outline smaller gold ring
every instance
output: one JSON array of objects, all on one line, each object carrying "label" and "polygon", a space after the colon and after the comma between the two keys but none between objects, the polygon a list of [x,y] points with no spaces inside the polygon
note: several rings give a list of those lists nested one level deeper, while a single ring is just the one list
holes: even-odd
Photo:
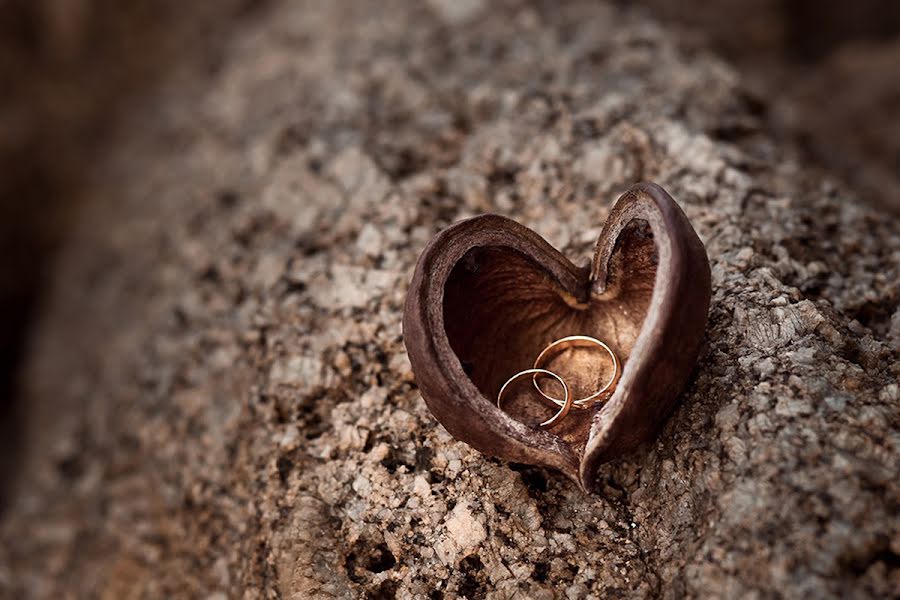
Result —
[{"label": "smaller gold ring", "polygon": [[[582,335],[574,335],[561,338],[548,345],[538,356],[534,364],[534,369],[541,369],[542,364],[549,354],[573,347],[598,346],[604,349],[612,359],[613,365],[613,372],[611,378],[601,389],[586,397],[572,401],[573,408],[583,410],[594,404],[593,400],[597,399],[615,384],[619,376],[620,365],[617,357],[607,344],[593,337]],[[542,396],[560,406],[563,401],[546,394],[539,384],[537,376],[533,376],[533,385]]]},{"label": "smaller gold ring", "polygon": [[537,368],[532,368],[517,373],[508,379],[501,388],[497,397],[497,406],[502,410],[501,403],[506,389],[514,382],[523,376],[530,375],[535,378],[541,375],[554,377],[562,386],[564,391],[565,397],[564,401],[558,401],[554,400],[554,403],[561,407],[554,416],[540,424],[541,427],[551,427],[556,424],[567,415],[572,406],[572,401],[567,384],[559,375],[548,370]]}]

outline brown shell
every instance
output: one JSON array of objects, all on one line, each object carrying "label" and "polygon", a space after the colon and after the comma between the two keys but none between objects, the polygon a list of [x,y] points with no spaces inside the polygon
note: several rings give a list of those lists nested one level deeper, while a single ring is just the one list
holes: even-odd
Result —
[{"label": "brown shell", "polygon": [[[452,435],[487,454],[511,461],[557,468],[586,490],[592,489],[598,466],[655,437],[673,408],[694,367],[704,333],[710,298],[710,270],[705,249],[680,207],[662,188],[649,182],[633,186],[619,198],[602,230],[591,266],[579,269],[536,233],[510,219],[488,214],[457,223],[438,234],[420,256],[409,290],[404,315],[404,339],[418,386],[431,411]],[[533,425],[549,411],[527,386],[501,410],[494,404],[498,390],[510,375],[530,367],[541,349],[554,339],[573,334],[587,334],[607,342],[623,363],[623,371],[611,399],[585,411],[572,411],[560,425],[545,431]],[[572,389],[588,389],[610,373],[601,373],[594,357],[575,354],[566,359],[564,377]]]}]

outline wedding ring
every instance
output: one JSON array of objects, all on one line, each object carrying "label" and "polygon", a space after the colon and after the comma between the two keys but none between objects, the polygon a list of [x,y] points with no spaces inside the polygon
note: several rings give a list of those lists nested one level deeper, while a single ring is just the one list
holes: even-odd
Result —
[{"label": "wedding ring", "polygon": [[551,400],[557,405],[561,407],[554,416],[540,424],[541,427],[551,427],[563,419],[567,415],[573,404],[568,387],[563,379],[557,374],[547,370],[539,368],[533,368],[519,372],[508,379],[501,388],[497,397],[497,407],[502,409],[501,404],[505,392],[510,385],[523,376],[530,375],[536,380],[541,376],[549,376],[554,378],[562,385],[565,397],[560,401],[550,398],[541,392],[546,398]]},{"label": "wedding ring", "polygon": [[[576,347],[600,347],[608,353],[613,363],[613,372],[608,382],[600,389],[589,396],[571,401],[573,409],[582,410],[586,409],[593,405],[597,399],[609,390],[617,381],[620,369],[620,363],[614,352],[603,342],[593,337],[582,335],[574,335],[561,338],[548,345],[538,356],[534,364],[534,370],[541,370],[547,358],[569,348]],[[537,375],[533,375],[533,384],[537,391],[545,398],[560,406],[570,401],[568,392],[564,401],[549,395],[540,387]]]}]

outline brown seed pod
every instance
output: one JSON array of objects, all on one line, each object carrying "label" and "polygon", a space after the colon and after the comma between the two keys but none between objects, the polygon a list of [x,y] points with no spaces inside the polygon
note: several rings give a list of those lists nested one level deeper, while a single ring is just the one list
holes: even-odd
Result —
[{"label": "brown seed pod", "polygon": [[[511,461],[557,468],[586,490],[592,490],[598,466],[654,438],[671,412],[694,367],[704,333],[711,293],[709,262],[704,247],[681,209],[662,188],[649,182],[635,185],[619,198],[603,228],[590,267],[578,268],[536,233],[510,219],[488,214],[457,223],[438,234],[420,256],[408,293],[403,323],[405,343],[419,388],[431,411],[453,436],[487,454]],[[585,411],[572,411],[560,425],[546,431],[533,425],[551,409],[533,400],[533,390],[524,384],[517,400],[500,410],[495,403],[499,389],[510,375],[531,367],[536,356],[552,340],[577,333],[604,340],[622,361],[623,371],[612,398]],[[571,388],[589,389],[605,376],[593,357],[575,353],[557,366]]]}]

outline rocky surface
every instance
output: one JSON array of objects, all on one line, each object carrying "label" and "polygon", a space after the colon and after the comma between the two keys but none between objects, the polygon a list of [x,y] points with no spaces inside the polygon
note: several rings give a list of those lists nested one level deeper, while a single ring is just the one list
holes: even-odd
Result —
[{"label": "rocky surface", "polygon": [[[55,597],[339,598],[886,597],[900,588],[900,390],[899,227],[820,174],[796,163],[791,149],[773,144],[760,107],[729,66],[642,17],[609,5],[432,1],[424,5],[391,1],[378,9],[351,2],[274,3],[230,42],[213,72],[186,73],[138,113],[94,178],[93,201],[58,266],[51,300],[33,340],[25,381],[29,413],[17,494],[0,527],[0,591],[4,596]],[[604,468],[604,493],[588,497],[557,473],[494,461],[453,440],[431,417],[417,392],[403,347],[400,324],[406,281],[426,240],[450,222],[485,211],[504,213],[535,229],[574,259],[585,260],[617,192],[642,178],[659,182],[680,202],[708,248],[715,286],[707,340],[694,381],[656,444]]]}]

